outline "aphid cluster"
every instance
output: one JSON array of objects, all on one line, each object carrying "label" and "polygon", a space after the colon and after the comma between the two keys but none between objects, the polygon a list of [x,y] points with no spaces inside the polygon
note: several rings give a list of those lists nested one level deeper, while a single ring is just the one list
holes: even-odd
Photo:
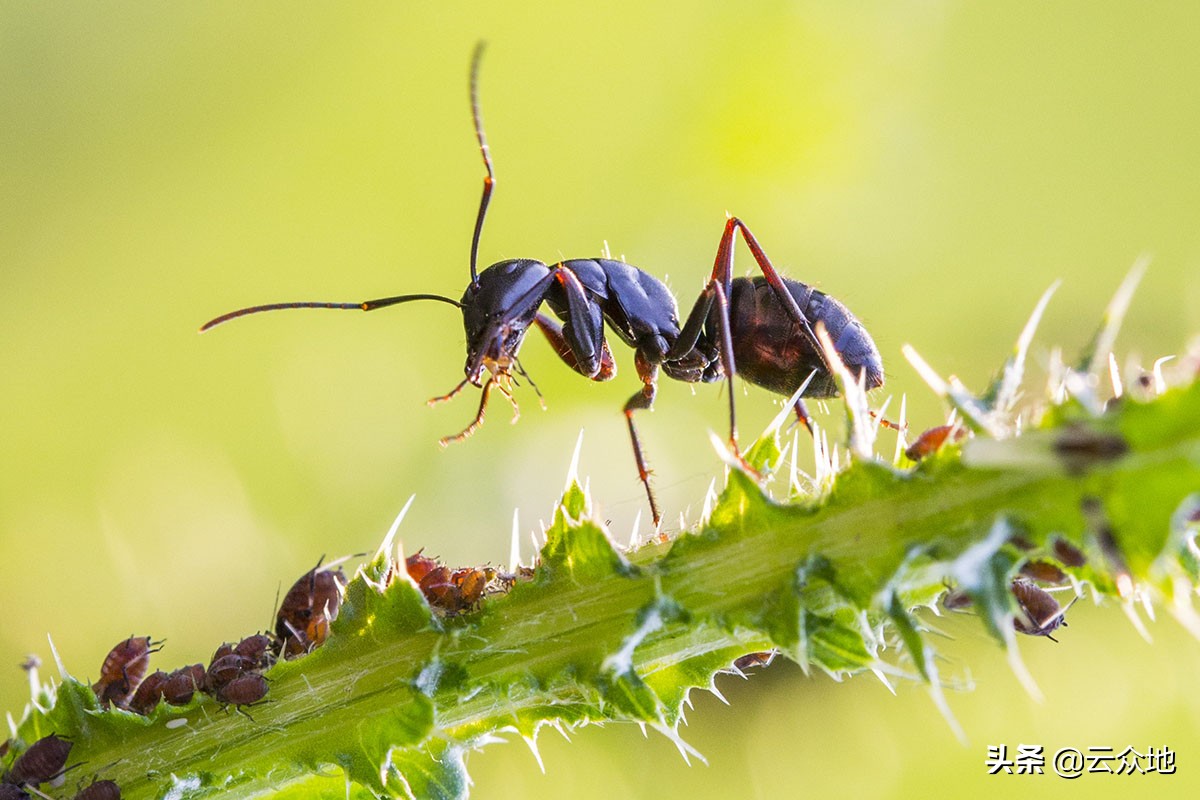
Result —
[{"label": "aphid cluster", "polygon": [[[368,311],[418,300],[439,301],[461,309],[466,337],[465,378],[446,394],[428,401],[432,404],[452,399],[469,384],[483,390],[476,417],[460,433],[440,439],[443,446],[467,438],[482,424],[491,392],[497,391],[518,411],[512,391],[516,376],[528,377],[517,355],[528,329],[537,327],[566,366],[593,381],[608,381],[617,371],[605,334],[605,326],[634,351],[634,366],[642,385],[623,406],[639,478],[645,489],[656,526],[661,520],[633,413],[653,407],[660,370],[671,378],[689,383],[714,382],[739,374],[747,381],[784,396],[795,396],[794,413],[811,430],[811,419],[800,396],[824,398],[838,394],[834,371],[843,364],[867,390],[883,385],[882,359],[867,329],[841,302],[805,283],[786,278],[777,271],[748,227],[734,216],[727,219],[708,281],[682,323],[675,298],[661,280],[633,265],[608,258],[569,259],[550,265],[534,259],[508,259],[478,270],[479,240],[496,180],[484,131],[478,93],[478,77],[483,45],[475,50],[470,72],[470,96],[474,128],[486,172],[470,250],[470,282],[460,300],[437,294],[408,294],[353,303],[314,301],[273,303],[230,311],[202,325],[201,332],[241,316],[284,309],[313,308]],[[748,247],[761,274],[755,277],[734,277],[734,245],[739,234]],[[734,400],[736,393],[729,390],[729,441],[735,455],[739,453]],[[817,333],[823,326],[830,344],[822,345]],[[544,302],[558,319],[539,312]]]},{"label": "aphid cluster", "polygon": [[[1063,607],[1043,585],[1060,586],[1069,582],[1069,576],[1059,565],[1048,559],[1027,558],[1009,584],[1009,590],[1015,602],[1016,612],[1011,623],[1015,631],[1032,636],[1043,636],[1057,643],[1052,634],[1060,627],[1066,627],[1065,613],[1079,597],[1075,596]],[[1058,559],[1065,566],[1078,567],[1087,561],[1074,546],[1060,539],[1056,539],[1051,551],[1057,556],[1064,555]],[[961,589],[949,587],[940,600],[943,609],[958,611],[972,607],[973,601],[969,594]],[[1020,536],[1009,541],[1021,549],[1033,549]]]},{"label": "aphid cluster", "polygon": [[[160,651],[163,643],[146,636],[132,636],[116,644],[103,660],[98,681],[92,687],[101,705],[144,715],[151,715],[161,702],[180,707],[191,703],[198,692],[225,706],[233,706],[248,717],[245,709],[265,700],[270,685],[263,673],[281,658],[292,659],[303,656],[328,641],[331,623],[337,617],[346,584],[346,576],[338,566],[322,568],[319,564],[300,577],[285,593],[277,612],[274,632],[252,634],[235,643],[223,643],[216,649],[208,665],[192,664],[170,672],[149,670],[151,655]],[[477,610],[486,597],[507,592],[516,581],[530,578],[533,570],[523,567],[514,575],[489,566],[452,568],[419,553],[392,565],[393,580],[403,570],[416,583],[433,609],[449,617]],[[0,779],[0,800],[14,800],[31,796],[27,790],[62,776],[72,743],[52,735],[39,740],[18,756]],[[112,780],[94,780],[75,794],[75,800],[120,800],[120,790]],[[0,743],[0,757],[5,756],[12,742]]]},{"label": "aphid cluster", "polygon": [[474,610],[487,595],[507,593],[517,581],[531,577],[532,570],[520,567],[517,574],[508,573],[489,566],[457,568],[453,569],[419,552],[406,559],[406,569],[410,578],[416,583],[431,607],[448,615],[455,615]]}]

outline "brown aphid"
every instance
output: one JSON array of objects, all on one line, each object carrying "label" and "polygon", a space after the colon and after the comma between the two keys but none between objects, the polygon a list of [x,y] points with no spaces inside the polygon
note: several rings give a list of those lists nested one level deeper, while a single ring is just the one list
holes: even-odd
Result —
[{"label": "brown aphid", "polygon": [[967,431],[959,423],[939,426],[924,431],[905,451],[905,455],[912,461],[918,461],[935,453],[949,442],[954,443],[960,442],[966,437]]},{"label": "brown aphid", "polygon": [[168,678],[168,674],[160,670],[149,675],[140,683],[129,702],[129,708],[136,713],[143,715],[149,715],[164,697],[164,688]]},{"label": "brown aphid", "polygon": [[[1013,619],[1013,626],[1018,632],[1033,636],[1044,636],[1054,642],[1058,641],[1051,634],[1061,626],[1067,626],[1065,615],[1071,604],[1063,609],[1050,593],[1028,580],[1021,578],[1012,580],[1011,591],[1021,610]],[[1072,605],[1078,597],[1071,601]]]},{"label": "brown aphid", "polygon": [[274,663],[275,640],[271,635],[259,633],[243,639],[234,647],[233,653],[251,661],[253,669],[267,669]]},{"label": "brown aphid", "polygon": [[1009,537],[1008,542],[1010,544],[1019,550],[1024,551],[1029,551],[1035,549],[1036,545],[1029,539],[1025,536],[1020,534],[1014,534]]},{"label": "brown aphid", "polygon": [[166,702],[173,705],[185,705],[190,702],[196,691],[202,690],[206,683],[207,672],[203,664],[194,664],[171,672],[163,688],[163,697]]},{"label": "brown aphid", "polygon": [[1078,475],[1085,472],[1091,467],[1112,462],[1121,458],[1129,452],[1129,444],[1120,434],[1099,432],[1080,425],[1071,425],[1062,430],[1053,443],[1053,449],[1068,473]]},{"label": "brown aphid", "polygon": [[319,564],[299,579],[287,592],[277,613],[275,634],[283,644],[283,649],[286,657],[304,653],[324,643],[328,636],[330,623],[337,615],[346,578],[340,569],[319,570]]},{"label": "brown aphid", "polygon": [[739,671],[744,671],[748,669],[757,667],[764,668],[770,665],[778,652],[774,650],[751,653],[737,658],[733,663],[733,667]]},{"label": "brown aphid", "polygon": [[50,781],[62,774],[73,743],[58,737],[53,733],[36,741],[14,761],[5,779],[10,783],[36,785]]},{"label": "brown aphid", "polygon": [[266,695],[268,691],[268,682],[262,675],[252,672],[248,672],[237,677],[217,690],[214,696],[217,701],[223,704],[237,706],[239,711],[246,707],[253,705],[261,701]]},{"label": "brown aphid", "polygon": [[451,578],[451,569],[443,565],[439,565],[425,574],[419,582],[419,586],[427,601],[433,606],[446,609],[455,604],[454,598],[457,593],[457,589]]},{"label": "brown aphid", "polygon": [[451,579],[458,591],[458,600],[462,608],[468,608],[473,607],[479,603],[495,574],[495,569],[488,567],[481,568],[464,568],[453,571]]},{"label": "brown aphid", "polygon": [[248,659],[235,653],[230,653],[216,658],[207,669],[204,686],[207,692],[215,695],[225,686],[253,669],[253,663]]},{"label": "brown aphid", "polygon": [[961,589],[951,588],[948,587],[946,592],[942,595],[941,604],[945,609],[953,611],[965,610],[972,607],[974,602],[970,594]]},{"label": "brown aphid", "polygon": [[406,570],[413,581],[419,584],[429,572],[441,565],[436,559],[425,556],[420,551],[406,558]]},{"label": "brown aphid", "polygon": [[75,795],[73,800],[120,800],[121,796],[119,787],[113,780],[99,780],[82,789]]},{"label": "brown aphid", "polygon": [[1055,558],[1065,566],[1075,568],[1084,566],[1087,562],[1085,555],[1076,547],[1063,539],[1056,538],[1052,548]]},{"label": "brown aphid", "polygon": [[161,642],[153,642],[150,637],[132,637],[119,643],[110,651],[102,664],[100,678],[93,688],[101,702],[106,706],[111,703],[120,706],[125,706],[144,677],[148,668],[150,654],[157,651]]},{"label": "brown aphid", "polygon": [[1051,562],[1039,559],[1026,561],[1019,570],[1022,576],[1044,583],[1059,585],[1067,582],[1069,576],[1060,568]]},{"label": "brown aphid", "polygon": [[0,783],[0,800],[27,800],[31,796],[19,786],[9,783]]}]

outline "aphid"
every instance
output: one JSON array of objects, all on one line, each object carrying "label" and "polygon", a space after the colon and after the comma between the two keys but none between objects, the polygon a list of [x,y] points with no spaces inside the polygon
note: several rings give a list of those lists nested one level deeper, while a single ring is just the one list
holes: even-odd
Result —
[{"label": "aphid", "polygon": [[321,570],[319,564],[299,579],[286,593],[277,613],[275,633],[286,658],[303,654],[324,643],[328,635],[330,623],[337,615],[346,579],[340,568]]},{"label": "aphid", "polygon": [[[470,97],[475,133],[486,171],[470,249],[470,282],[460,300],[437,294],[407,294],[355,303],[321,302],[285,302],[249,307],[226,313],[204,324],[202,331],[238,317],[280,309],[319,308],[368,311],[418,300],[435,300],[461,309],[466,338],[465,378],[448,393],[428,401],[432,404],[452,399],[469,384],[483,390],[476,417],[459,433],[440,439],[442,446],[468,438],[483,422],[489,398],[495,390],[519,412],[512,391],[516,376],[528,377],[517,356],[529,327],[536,326],[565,365],[593,381],[607,381],[617,371],[605,335],[605,325],[634,352],[634,365],[643,387],[625,402],[624,412],[639,476],[646,492],[656,526],[661,521],[633,413],[654,406],[660,369],[670,378],[690,383],[719,381],[740,374],[745,380],[779,394],[825,398],[838,393],[832,370],[814,329],[823,324],[839,358],[867,390],[883,385],[882,358],[865,327],[842,303],[812,286],[780,276],[747,226],[734,216],[727,220],[708,283],[681,324],[676,301],[663,282],[633,265],[607,258],[570,259],[550,265],[534,259],[506,259],[481,270],[477,268],[480,237],[496,179],[484,130],[477,90],[483,43],[475,49],[470,72]],[[733,255],[735,239],[740,233],[762,273],[754,278],[734,277]],[[730,445],[739,454],[733,392],[729,390]],[[794,413],[811,429],[809,412],[798,398]],[[558,320],[538,311],[545,301]]]},{"label": "aphid", "polygon": [[172,705],[185,705],[190,702],[196,691],[202,689],[206,684],[206,670],[202,664],[194,664],[171,672],[163,688],[163,697],[166,702]]},{"label": "aphid", "polygon": [[1043,583],[1056,584],[1065,583],[1068,579],[1067,574],[1055,564],[1044,560],[1032,560],[1024,562],[1019,571],[1023,576]]},{"label": "aphid", "polygon": [[152,642],[150,637],[131,637],[114,646],[102,663],[100,679],[93,687],[102,704],[107,705],[111,703],[120,706],[126,705],[147,672],[150,653],[158,651],[161,642]]},{"label": "aphid", "polygon": [[36,741],[14,761],[5,780],[10,783],[19,784],[36,785],[50,781],[62,774],[71,749],[73,745],[70,741],[60,738],[53,733]]},{"label": "aphid", "polygon": [[449,613],[455,614],[475,608],[496,579],[498,575],[497,571],[491,567],[451,569],[442,565],[437,565],[424,574],[418,584],[430,605]]},{"label": "aphid", "polygon": [[1052,547],[1053,553],[1056,559],[1065,566],[1076,568],[1084,566],[1087,562],[1085,555],[1077,548],[1073,545],[1065,540],[1060,538],[1056,538]]},{"label": "aphid", "polygon": [[144,715],[150,714],[164,696],[164,689],[168,679],[168,674],[160,670],[149,675],[140,683],[129,702],[129,708],[136,713]]},{"label": "aphid", "polygon": [[406,558],[406,569],[411,579],[419,584],[424,577],[431,571],[441,565],[437,560],[423,555],[420,551]]},{"label": "aphid", "polygon": [[31,796],[18,785],[9,783],[0,783],[0,800],[27,800]]},{"label": "aphid", "polygon": [[965,590],[948,587],[946,592],[942,595],[941,602],[943,608],[953,611],[964,610],[973,606],[974,602],[971,596]]},{"label": "aphid", "polygon": [[1080,425],[1072,425],[1063,429],[1053,444],[1053,449],[1067,472],[1073,475],[1080,475],[1092,467],[1112,462],[1121,458],[1129,452],[1129,444],[1121,434],[1095,431]]},{"label": "aphid", "polygon": [[214,658],[206,673],[204,686],[207,692],[214,694],[220,691],[224,687],[253,668],[253,662],[246,658],[235,653],[227,653]]},{"label": "aphid", "polygon": [[255,634],[240,641],[234,649],[234,653],[247,659],[254,669],[267,669],[274,663],[274,653],[275,641],[273,637],[267,634]]},{"label": "aphid", "polygon": [[751,668],[759,667],[764,668],[770,665],[778,652],[774,650],[766,651],[747,654],[736,659],[733,663],[733,667],[739,671],[744,671]]},{"label": "aphid", "polygon": [[247,672],[237,677],[218,689],[214,696],[217,701],[225,705],[235,705],[240,712],[245,713],[243,708],[256,704],[264,698],[268,691],[268,683],[262,675],[254,672]]},{"label": "aphid", "polygon": [[1018,632],[1033,636],[1044,636],[1052,641],[1058,642],[1051,634],[1061,626],[1066,627],[1065,613],[1078,598],[1074,598],[1067,607],[1061,607],[1050,593],[1028,580],[1017,578],[1011,582],[1011,591],[1019,606],[1020,612],[1013,617],[1013,626]]},{"label": "aphid", "polygon": [[74,796],[74,800],[120,800],[121,796],[119,787],[113,780],[99,780],[82,789]]},{"label": "aphid", "polygon": [[922,433],[905,451],[907,458],[912,461],[918,461],[931,455],[939,450],[948,442],[957,443],[966,437],[966,431],[959,423],[934,427]]}]

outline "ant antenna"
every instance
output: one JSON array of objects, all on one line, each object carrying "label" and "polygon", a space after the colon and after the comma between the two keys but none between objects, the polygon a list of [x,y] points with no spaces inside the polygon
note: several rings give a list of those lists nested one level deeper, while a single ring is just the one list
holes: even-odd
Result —
[{"label": "ant antenna", "polygon": [[469,76],[469,92],[475,133],[487,173],[484,182],[482,195],[473,234],[470,256],[470,267],[472,286],[478,286],[477,265],[477,255],[481,232],[495,182],[492,162],[484,130],[478,90],[478,77],[486,42],[480,39],[473,52]]},{"label": "ant antenna", "polygon": [[450,304],[462,308],[462,303],[444,296],[435,294],[410,294],[364,301],[356,303],[312,302],[291,302],[275,303],[244,308],[229,312],[213,319],[201,326],[200,331],[202,333],[216,326],[236,318],[262,312],[290,309],[307,308],[368,311],[416,300],[434,300]]}]

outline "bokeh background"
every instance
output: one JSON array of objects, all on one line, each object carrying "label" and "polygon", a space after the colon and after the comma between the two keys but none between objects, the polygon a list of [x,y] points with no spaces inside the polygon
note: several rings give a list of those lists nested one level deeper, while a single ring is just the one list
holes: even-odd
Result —
[{"label": "bokeh background", "polygon": [[[1039,294],[1055,277],[1065,279],[1034,348],[1040,362],[1053,344],[1073,352],[1088,339],[1113,288],[1140,253],[1154,256],[1120,342],[1146,361],[1179,350],[1200,325],[1200,46],[1200,6],[1087,1],[1054,3],[432,3],[290,4],[3,3],[0,21],[0,705],[18,714],[27,694],[18,664],[28,652],[48,658],[47,632],[74,673],[93,677],[108,646],[133,632],[167,638],[163,665],[205,660],[218,643],[270,625],[276,594],[318,559],[371,550],[410,494],[417,499],[401,532],[406,543],[454,563],[506,562],[513,508],[529,532],[557,498],[579,429],[586,428],[581,464],[597,502],[623,537],[643,503],[618,408],[637,386],[628,349],[615,347],[621,375],[607,386],[580,380],[533,337],[521,355],[548,400],[546,412],[523,390],[524,419],[510,427],[502,404],[472,441],[441,451],[436,438],[459,430],[474,413],[475,394],[431,411],[423,402],[462,378],[462,329],[453,308],[419,303],[367,316],[313,311],[260,316],[197,337],[199,323],[233,307],[281,299],[357,300],[402,292],[461,293],[482,171],[469,124],[465,69],[475,40],[490,40],[481,88],[499,182],[480,257],[583,257],[610,250],[663,277],[688,305],[706,278],[727,209],[748,221],[778,265],[844,300],[870,327],[888,363],[888,394],[907,394],[914,427],[938,424],[944,413],[898,353],[908,341],[939,369],[980,387],[1003,358]],[[685,735],[710,761],[686,768],[669,743],[623,726],[543,738],[545,777],[519,742],[471,756],[476,796],[736,797],[993,795],[1192,796],[1200,778],[1199,646],[1167,618],[1152,624],[1153,644],[1142,643],[1118,609],[1079,606],[1057,645],[1040,639],[1020,643],[1047,701],[1033,703],[972,619],[944,622],[948,658],[976,687],[949,698],[971,741],[960,746],[921,686],[901,685],[895,698],[870,676],[838,683],[779,664],[747,681],[723,680],[732,708],[700,696]],[[722,389],[665,383],[642,427],[668,517],[698,506],[719,465],[706,431],[724,429]],[[986,776],[987,744],[1174,748],[1179,754],[1176,776]],[[744,432],[758,430],[776,412],[775,397],[737,385]]]}]

